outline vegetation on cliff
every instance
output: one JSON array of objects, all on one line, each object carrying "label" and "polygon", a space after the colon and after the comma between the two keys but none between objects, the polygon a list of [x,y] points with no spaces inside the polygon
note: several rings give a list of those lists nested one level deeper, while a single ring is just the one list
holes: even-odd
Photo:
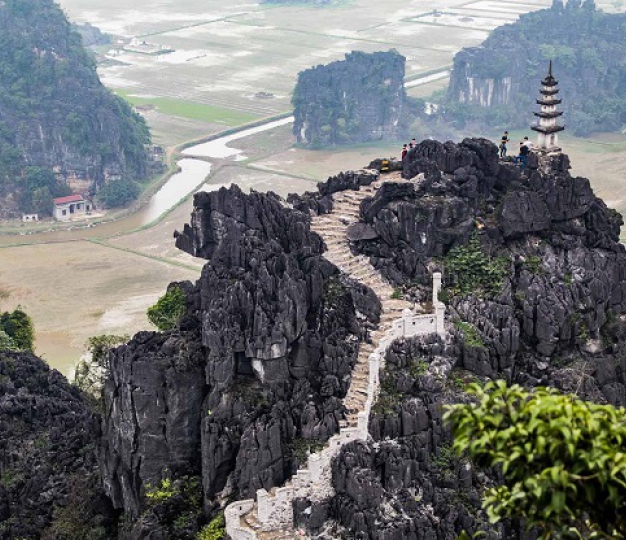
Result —
[{"label": "vegetation on cliff", "polygon": [[410,119],[410,105],[404,88],[405,58],[397,52],[393,51],[371,53],[355,52],[347,54],[345,60],[317,66],[300,73],[292,98],[295,120],[293,131],[299,143],[311,147],[321,147],[380,140],[396,140],[406,133]]},{"label": "vegetation on cliff", "polygon": [[147,155],[143,146],[149,142],[149,132],[144,122],[125,101],[115,96],[100,83],[94,63],[83,47],[80,35],[74,31],[59,6],[51,0],[8,0],[0,4],[0,195],[5,203],[0,211],[5,216],[18,211],[35,211],[43,207],[41,202],[58,193],[55,186],[47,186],[50,192],[34,193],[28,183],[27,167],[36,166],[53,172],[62,185],[69,178],[87,180],[92,193],[109,178],[141,178],[147,174]]},{"label": "vegetation on cliff", "polygon": [[0,314],[0,350],[27,351],[33,351],[34,343],[34,330],[32,320],[20,307],[11,312],[5,312]]},{"label": "vegetation on cliff", "polygon": [[536,103],[541,79],[546,75],[549,60],[553,60],[555,75],[560,84],[566,123],[574,133],[582,135],[597,131],[609,131],[621,129],[626,123],[626,14],[609,14],[597,9],[593,0],[571,0],[564,5],[560,0],[556,0],[551,8],[522,15],[516,22],[496,28],[481,46],[464,49],[455,56],[452,76],[445,104],[445,116],[461,127],[468,123],[481,124],[495,129],[527,126],[532,120],[531,111],[539,109]]}]

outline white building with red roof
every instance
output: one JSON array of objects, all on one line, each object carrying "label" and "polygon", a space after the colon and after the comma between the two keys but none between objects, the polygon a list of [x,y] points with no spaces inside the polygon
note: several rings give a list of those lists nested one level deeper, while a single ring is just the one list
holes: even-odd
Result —
[{"label": "white building with red roof", "polygon": [[70,221],[77,218],[81,218],[92,212],[92,203],[79,194],[74,194],[68,196],[56,198],[53,201],[54,205],[53,214],[54,218],[59,221]]}]

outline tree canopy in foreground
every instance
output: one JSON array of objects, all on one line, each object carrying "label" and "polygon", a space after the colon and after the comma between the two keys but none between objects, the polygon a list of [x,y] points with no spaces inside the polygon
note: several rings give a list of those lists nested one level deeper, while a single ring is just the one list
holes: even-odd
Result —
[{"label": "tree canopy in foreground", "polygon": [[566,538],[626,538],[626,409],[581,400],[572,395],[564,395],[553,389],[527,390],[517,385],[508,387],[503,380],[482,387],[475,384],[469,386],[468,391],[475,398],[472,402],[450,406],[445,418],[450,422],[454,438],[453,448],[459,453],[467,452],[476,465],[483,467],[497,467],[502,471],[503,485],[487,490],[483,504],[493,524],[504,518],[522,518],[531,526],[538,526],[541,539]]}]

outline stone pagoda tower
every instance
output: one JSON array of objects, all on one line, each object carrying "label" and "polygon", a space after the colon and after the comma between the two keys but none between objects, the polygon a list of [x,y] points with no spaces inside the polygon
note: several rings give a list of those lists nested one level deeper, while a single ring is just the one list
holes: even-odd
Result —
[{"label": "stone pagoda tower", "polygon": [[557,106],[563,101],[556,96],[559,92],[558,85],[558,81],[553,77],[552,70],[552,61],[550,61],[548,76],[542,81],[541,98],[536,101],[541,107],[540,111],[533,114],[539,118],[539,124],[530,128],[538,133],[538,138],[537,147],[539,150],[552,151],[560,151],[558,144],[558,133],[564,130],[564,126],[558,125],[557,120],[564,112],[557,110]]}]

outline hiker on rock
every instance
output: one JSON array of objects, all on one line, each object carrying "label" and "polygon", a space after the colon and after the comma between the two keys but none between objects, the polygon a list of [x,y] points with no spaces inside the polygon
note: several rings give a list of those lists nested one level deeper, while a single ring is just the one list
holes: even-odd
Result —
[{"label": "hiker on rock", "polygon": [[499,147],[499,155],[501,159],[505,158],[507,153],[507,149],[506,142],[503,140],[502,140]]},{"label": "hiker on rock", "polygon": [[508,131],[505,131],[502,137],[501,136],[501,141],[499,146],[500,154],[500,158],[505,158],[507,154],[507,143],[509,142],[509,138]]},{"label": "hiker on rock", "polygon": [[417,142],[415,138],[414,137],[411,141],[412,146],[415,147],[417,146]]},{"label": "hiker on rock", "polygon": [[525,138],[524,136],[523,144],[528,147],[529,151],[533,149],[533,143],[531,142],[527,136]]},{"label": "hiker on rock", "polygon": [[524,169],[527,165],[527,161],[529,152],[529,148],[528,147],[524,142],[520,142],[520,148],[518,157],[516,159],[516,163],[519,163],[521,169]]},{"label": "hiker on rock", "polygon": [[404,162],[408,152],[407,144],[404,144],[402,150],[401,158],[402,162]]}]

